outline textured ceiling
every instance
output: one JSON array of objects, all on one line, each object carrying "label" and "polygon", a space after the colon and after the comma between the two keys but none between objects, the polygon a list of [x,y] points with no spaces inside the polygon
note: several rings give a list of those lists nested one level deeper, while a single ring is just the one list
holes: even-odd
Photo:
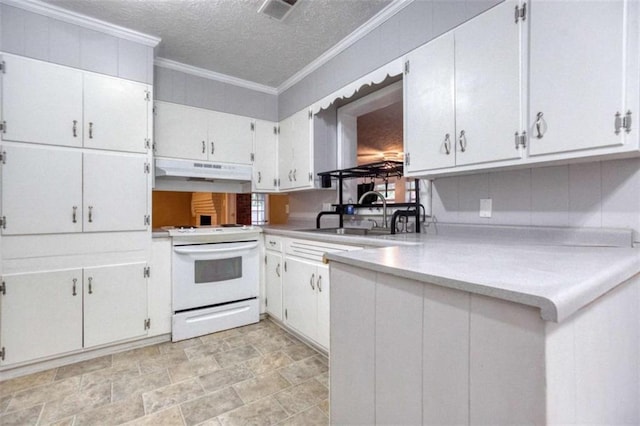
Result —
[{"label": "textured ceiling", "polygon": [[264,0],[43,0],[59,7],[162,38],[157,52],[157,56],[269,86],[276,87],[317,58],[364,23],[389,4],[392,0],[300,0],[288,16],[281,22],[256,12]]}]

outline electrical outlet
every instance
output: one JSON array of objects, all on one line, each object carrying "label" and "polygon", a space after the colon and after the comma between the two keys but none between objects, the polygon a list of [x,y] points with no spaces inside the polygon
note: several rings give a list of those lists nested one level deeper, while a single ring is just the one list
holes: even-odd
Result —
[{"label": "electrical outlet", "polygon": [[480,205],[479,216],[485,218],[491,218],[492,216],[492,199],[488,198],[490,199],[480,199]]},{"label": "electrical outlet", "polygon": [[289,204],[286,204],[285,207],[285,213],[288,214],[289,214]]},{"label": "electrical outlet", "polygon": [[322,211],[332,211],[333,209],[333,207],[331,203],[323,203],[322,206]]}]

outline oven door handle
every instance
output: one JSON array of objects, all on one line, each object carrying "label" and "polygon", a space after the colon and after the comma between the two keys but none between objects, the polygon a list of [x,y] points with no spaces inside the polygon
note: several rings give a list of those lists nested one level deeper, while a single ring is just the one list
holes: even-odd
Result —
[{"label": "oven door handle", "polygon": [[252,242],[250,243],[244,244],[231,247],[228,246],[224,248],[212,248],[217,246],[224,245],[222,244],[210,244],[193,247],[193,246],[188,247],[186,246],[174,246],[174,252],[181,254],[190,254],[213,253],[225,253],[244,250],[258,248],[258,242]]}]

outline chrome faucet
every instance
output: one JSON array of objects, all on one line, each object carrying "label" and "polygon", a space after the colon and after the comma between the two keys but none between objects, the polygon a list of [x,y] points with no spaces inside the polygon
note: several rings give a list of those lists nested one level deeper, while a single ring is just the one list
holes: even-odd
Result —
[{"label": "chrome faucet", "polygon": [[386,207],[387,203],[385,198],[380,192],[374,191],[368,191],[362,195],[358,201],[358,204],[362,204],[363,201],[366,196],[373,194],[377,195],[381,200],[383,205],[383,220],[382,218],[383,224],[383,228],[387,228],[387,211]]}]

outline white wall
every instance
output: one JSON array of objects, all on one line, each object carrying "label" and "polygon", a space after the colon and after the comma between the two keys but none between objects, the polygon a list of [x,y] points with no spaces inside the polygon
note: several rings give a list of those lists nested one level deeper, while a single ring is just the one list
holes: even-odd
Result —
[{"label": "white wall", "polygon": [[[439,222],[505,225],[580,227],[630,228],[635,231],[635,241],[640,241],[640,159],[627,159],[508,171],[503,171],[442,178],[434,181],[433,198],[433,213]],[[493,214],[491,218],[479,218],[479,202],[480,198],[491,198],[493,203]]]}]

